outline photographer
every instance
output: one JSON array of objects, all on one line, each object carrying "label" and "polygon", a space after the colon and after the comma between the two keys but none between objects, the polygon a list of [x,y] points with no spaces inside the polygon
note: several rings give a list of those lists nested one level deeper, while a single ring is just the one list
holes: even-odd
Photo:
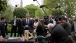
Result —
[{"label": "photographer", "polygon": [[72,43],[72,42],[69,37],[67,33],[61,25],[60,23],[61,21],[59,20],[61,20],[58,16],[56,19],[56,25],[54,27],[53,24],[49,23],[51,24],[48,24],[48,28],[50,32],[50,38],[49,36],[50,43]]},{"label": "photographer", "polygon": [[44,21],[45,20],[41,19],[40,18],[39,23],[36,30],[37,34],[37,36],[46,36],[47,32],[48,31],[44,28],[47,26],[44,25]]}]

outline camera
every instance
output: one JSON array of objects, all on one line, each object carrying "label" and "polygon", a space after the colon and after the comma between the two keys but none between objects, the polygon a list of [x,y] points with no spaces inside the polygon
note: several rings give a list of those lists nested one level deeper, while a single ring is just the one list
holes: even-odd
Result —
[{"label": "camera", "polygon": [[46,37],[42,36],[37,36],[36,41],[37,39],[37,43],[46,43]]}]

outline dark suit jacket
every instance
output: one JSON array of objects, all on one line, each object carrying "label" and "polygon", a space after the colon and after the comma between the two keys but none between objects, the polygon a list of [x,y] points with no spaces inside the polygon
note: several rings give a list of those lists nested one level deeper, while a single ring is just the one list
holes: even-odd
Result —
[{"label": "dark suit jacket", "polygon": [[0,23],[0,30],[5,30],[5,23],[1,22]]},{"label": "dark suit jacket", "polygon": [[53,23],[53,20],[51,18],[49,22],[49,19],[45,19],[44,22],[45,25],[48,25],[49,23]]},{"label": "dark suit jacket", "polygon": [[21,27],[22,25],[22,21],[18,20],[18,27]]},{"label": "dark suit jacket", "polygon": [[71,35],[71,24],[67,22],[66,22],[62,25],[63,27],[66,31],[68,34],[69,35]]},{"label": "dark suit jacket", "polygon": [[22,22],[22,25],[23,27],[27,25],[30,27],[26,28],[25,29],[25,30],[29,30],[32,31],[33,29],[33,23],[31,19],[29,19],[29,24],[26,23],[26,19],[25,18]]},{"label": "dark suit jacket", "polygon": [[22,21],[18,20],[18,32],[22,33],[24,29],[23,30]]},{"label": "dark suit jacket", "polygon": [[[14,24],[13,26],[14,23],[14,20],[15,19],[11,20],[11,24],[13,28]],[[18,20],[16,18],[16,28],[18,25]]]},{"label": "dark suit jacket", "polygon": [[5,27],[7,30],[8,23],[7,19],[5,22]]},{"label": "dark suit jacket", "polygon": [[70,41],[69,37],[67,33],[64,29],[64,28],[59,25],[56,25],[51,32],[51,42],[54,43],[69,43]]},{"label": "dark suit jacket", "polygon": [[4,38],[5,36],[5,23],[1,22],[0,23],[0,36],[1,34]]},{"label": "dark suit jacket", "polygon": [[44,19],[44,24],[47,25],[48,25],[48,19]]}]

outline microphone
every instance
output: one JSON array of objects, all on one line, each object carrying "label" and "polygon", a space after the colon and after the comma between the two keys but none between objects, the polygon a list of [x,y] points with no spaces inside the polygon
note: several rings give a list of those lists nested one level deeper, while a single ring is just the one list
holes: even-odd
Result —
[{"label": "microphone", "polygon": [[32,1],[36,1],[38,0],[34,0]]},{"label": "microphone", "polygon": [[46,7],[46,5],[41,5],[40,8]]}]

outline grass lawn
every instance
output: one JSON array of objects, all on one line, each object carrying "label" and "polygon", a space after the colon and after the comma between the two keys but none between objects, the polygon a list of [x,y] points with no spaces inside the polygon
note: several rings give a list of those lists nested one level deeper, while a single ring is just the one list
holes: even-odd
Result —
[{"label": "grass lawn", "polygon": [[[8,35],[6,35],[6,37],[10,37],[11,33],[8,33]],[[16,33],[16,37],[18,34],[19,33]],[[14,33],[13,36],[11,37],[14,37]]]},{"label": "grass lawn", "polygon": [[74,42],[75,43],[76,43],[76,41]]}]

